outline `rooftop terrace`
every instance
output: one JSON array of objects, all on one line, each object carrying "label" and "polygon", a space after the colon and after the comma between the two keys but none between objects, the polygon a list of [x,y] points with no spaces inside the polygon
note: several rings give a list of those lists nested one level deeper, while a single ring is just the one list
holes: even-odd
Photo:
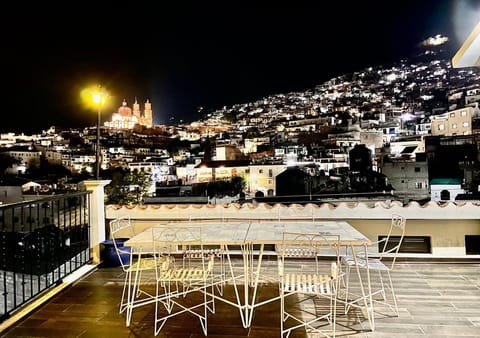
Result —
[{"label": "rooftop terrace", "polygon": [[[379,308],[376,317],[376,329],[374,333],[368,330],[368,323],[360,310],[352,310],[346,315],[338,315],[338,337],[480,337],[480,263],[476,261],[432,261],[405,259],[397,265],[393,275],[399,302],[400,317],[391,317],[387,310]],[[118,305],[122,289],[123,273],[120,267],[95,268],[95,269],[66,288],[22,318],[17,320],[1,333],[1,337],[31,337],[153,337],[154,304],[135,309],[131,328],[126,328],[124,315],[118,314]],[[251,328],[243,328],[237,310],[219,301],[216,314],[209,316],[208,331],[210,337],[278,337],[280,333],[279,324],[279,302],[273,302],[257,309]],[[183,314],[168,321],[165,327],[157,337],[203,337],[198,321],[190,315]],[[259,299],[278,294],[278,287],[274,280],[276,272],[276,257],[267,257],[265,263],[265,279],[260,290]],[[299,330],[292,337],[309,337],[305,333]],[[227,297],[231,297],[231,288],[227,287]],[[239,258],[235,264],[242,264]]]}]

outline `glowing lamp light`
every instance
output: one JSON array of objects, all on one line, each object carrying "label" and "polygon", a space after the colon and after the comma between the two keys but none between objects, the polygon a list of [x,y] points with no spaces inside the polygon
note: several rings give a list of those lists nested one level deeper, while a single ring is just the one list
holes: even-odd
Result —
[{"label": "glowing lamp light", "polygon": [[92,95],[92,99],[96,106],[97,105],[104,105],[106,101],[106,94],[102,92],[93,92]]},{"label": "glowing lamp light", "polygon": [[102,87],[97,85],[98,86],[92,86],[84,89],[81,93],[82,100],[88,107],[97,109],[97,122],[96,127],[97,131],[95,152],[96,158],[95,162],[96,168],[96,180],[99,180],[100,160],[100,133],[101,111],[102,107],[104,106],[109,96],[108,92]]}]

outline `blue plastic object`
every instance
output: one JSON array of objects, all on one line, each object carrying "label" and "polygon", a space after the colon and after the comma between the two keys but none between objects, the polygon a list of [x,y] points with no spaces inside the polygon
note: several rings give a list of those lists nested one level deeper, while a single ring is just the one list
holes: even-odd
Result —
[{"label": "blue plastic object", "polygon": [[[121,262],[124,264],[128,264],[130,257],[130,247],[125,247],[124,242],[129,238],[120,238],[112,240],[106,240],[100,243],[103,245],[103,249],[101,252],[101,258],[105,267],[112,267],[121,266]],[[117,247],[121,247],[123,251],[127,252],[120,254],[121,261],[120,260],[115,248],[115,242],[117,245]]]}]

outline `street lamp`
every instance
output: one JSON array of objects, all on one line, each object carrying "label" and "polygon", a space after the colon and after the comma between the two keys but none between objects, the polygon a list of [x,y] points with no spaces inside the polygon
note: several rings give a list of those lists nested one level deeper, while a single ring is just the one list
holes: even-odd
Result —
[{"label": "street lamp", "polygon": [[105,103],[108,96],[107,92],[100,85],[96,89],[92,90],[91,94],[92,96],[92,100],[94,104],[97,109],[97,120],[96,129],[97,133],[96,138],[96,158],[95,162],[96,166],[96,174],[95,179],[99,181],[100,174],[99,176],[100,168],[100,132],[101,114],[101,110]]}]

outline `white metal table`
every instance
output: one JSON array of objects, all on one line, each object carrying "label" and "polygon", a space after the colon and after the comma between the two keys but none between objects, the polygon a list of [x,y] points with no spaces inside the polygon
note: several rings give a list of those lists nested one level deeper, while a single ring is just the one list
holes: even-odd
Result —
[{"label": "white metal table", "polygon": [[[353,254],[360,248],[364,248],[364,254],[367,255],[367,248],[370,243],[369,239],[345,221],[302,221],[280,220],[275,221],[227,222],[171,223],[155,225],[160,227],[165,225],[172,226],[202,226],[202,244],[207,245],[219,245],[224,247],[230,273],[229,280],[232,281],[236,298],[236,303],[217,295],[210,295],[216,298],[238,308],[240,313],[242,323],[245,328],[251,326],[254,309],[279,298],[275,297],[258,303],[256,299],[261,273],[261,267],[266,245],[278,245],[282,243],[284,232],[309,233],[317,233],[325,235],[339,235],[341,245],[352,249]],[[373,319],[373,306],[371,298],[367,297],[370,292],[370,276],[368,270],[366,284],[362,279],[360,271],[357,267],[357,272],[370,326],[373,331],[374,326]],[[148,229],[125,242],[125,246],[140,247],[152,247],[152,229]],[[243,262],[242,274],[235,271],[231,259],[231,246],[240,246]],[[243,280],[244,285],[243,296],[239,290],[237,282]],[[254,247],[259,248],[254,251]],[[364,292],[366,287],[368,291]]]}]

